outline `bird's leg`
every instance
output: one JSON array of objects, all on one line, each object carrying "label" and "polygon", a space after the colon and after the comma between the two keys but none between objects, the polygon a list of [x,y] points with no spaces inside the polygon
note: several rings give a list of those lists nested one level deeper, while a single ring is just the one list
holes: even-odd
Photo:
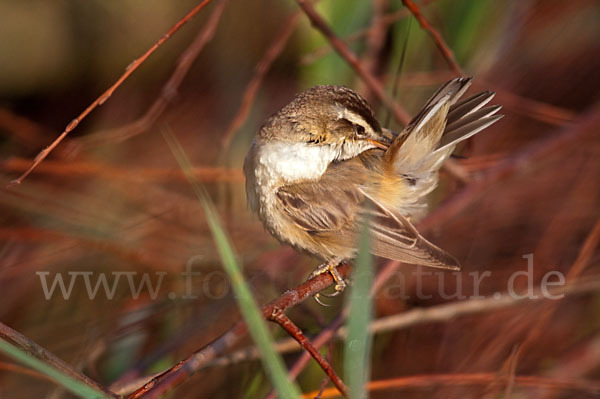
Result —
[{"label": "bird's leg", "polygon": [[[347,284],[341,276],[337,270],[337,266],[342,262],[338,259],[334,259],[326,262],[317,267],[310,275],[308,279],[309,280],[321,274],[326,273],[330,273],[336,283],[335,287],[335,292],[329,295],[321,294],[328,297],[334,297],[340,294],[346,288]],[[315,300],[321,304],[324,305],[319,299],[319,295],[318,292],[315,296]]]}]

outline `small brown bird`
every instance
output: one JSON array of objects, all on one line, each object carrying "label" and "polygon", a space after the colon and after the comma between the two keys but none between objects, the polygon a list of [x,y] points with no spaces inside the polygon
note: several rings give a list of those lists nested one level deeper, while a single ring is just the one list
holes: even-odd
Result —
[{"label": "small brown bird", "polygon": [[423,215],[426,209],[426,197],[437,185],[439,168],[452,153],[456,145],[494,123],[503,116],[496,114],[500,106],[483,107],[495,96],[491,91],[481,92],[461,102],[457,102],[471,84],[471,78],[456,78],[443,85],[427,102],[423,108],[398,136],[380,126],[367,102],[350,88],[335,86],[317,86],[297,95],[290,103],[269,118],[260,129],[245,159],[246,190],[249,206],[256,212],[268,231],[280,241],[316,256],[324,261],[310,276],[329,271],[336,280],[336,294],[344,289],[345,283],[336,270],[337,265],[356,256],[358,232],[364,220],[368,220],[371,240],[371,252],[375,255],[412,264],[455,270],[461,268],[457,260],[421,236],[411,223]]}]

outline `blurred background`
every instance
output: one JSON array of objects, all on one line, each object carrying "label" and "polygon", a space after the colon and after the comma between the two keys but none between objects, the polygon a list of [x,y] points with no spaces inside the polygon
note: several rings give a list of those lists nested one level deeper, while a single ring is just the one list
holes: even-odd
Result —
[{"label": "blurred background", "polygon": [[[371,102],[381,122],[396,130],[402,127],[292,1],[213,1],[138,68],[107,101],[82,122],[20,186],[3,187],[24,172],[38,152],[51,143],[76,116],[118,79],[128,66],[196,5],[196,1],[7,0],[0,2],[0,221],[0,320],[104,385],[115,387],[169,367],[226,331],[240,317],[201,208],[161,134],[168,130],[183,144],[199,180],[206,185],[232,240],[258,302],[263,304],[303,281],[319,262],[278,244],[246,208],[241,164],[252,139],[263,120],[288,102],[295,93],[317,84],[342,84],[358,90]],[[594,280],[600,272],[597,225],[600,214],[600,4],[594,0],[422,0],[415,3],[453,52],[464,74],[474,78],[473,90],[493,89],[506,117],[462,146],[431,198],[432,213],[420,226],[427,237],[462,261],[461,274],[417,275],[415,266],[401,265],[375,297],[375,318],[460,300],[465,296],[505,293],[512,273],[528,270],[525,255],[533,254],[532,284],[538,286],[548,271],[559,271],[569,283]],[[417,374],[487,373],[530,375],[574,382],[557,388],[529,385],[437,383],[371,392],[374,398],[459,398],[470,397],[557,398],[600,398],[600,292],[589,290],[557,300],[544,300],[396,329],[374,336],[371,380],[389,380]],[[319,0],[314,7],[394,99],[413,116],[438,86],[458,74],[443,57],[429,33],[424,31],[399,0]],[[220,398],[265,397],[271,387],[257,360],[203,370],[177,389],[175,396]],[[15,369],[12,360],[0,355],[0,398],[70,397],[55,384]],[[288,315],[310,336],[317,334],[338,315],[345,301],[338,297],[326,308],[309,301],[291,310]],[[320,389],[324,375],[312,361],[297,379],[304,392]],[[341,370],[343,344],[335,340],[324,351]],[[474,292],[473,272],[491,272]],[[524,275],[514,282],[519,289],[528,287]],[[284,355],[290,366],[299,355]],[[62,275],[66,298],[56,278]],[[286,335],[271,325],[275,337]],[[107,286],[97,279],[106,275]]]}]

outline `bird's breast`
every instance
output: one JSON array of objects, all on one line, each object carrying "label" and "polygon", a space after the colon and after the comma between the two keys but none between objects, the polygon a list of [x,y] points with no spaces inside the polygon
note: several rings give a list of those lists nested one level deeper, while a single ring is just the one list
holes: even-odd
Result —
[{"label": "bird's breast", "polygon": [[319,179],[325,172],[336,155],[334,151],[326,146],[316,146],[303,143],[291,143],[275,141],[253,143],[245,162],[244,169],[246,176],[246,188],[248,203],[257,214],[268,230],[279,239],[283,241],[290,241],[285,232],[290,230],[289,222],[278,206],[276,195],[278,189],[284,185]]}]

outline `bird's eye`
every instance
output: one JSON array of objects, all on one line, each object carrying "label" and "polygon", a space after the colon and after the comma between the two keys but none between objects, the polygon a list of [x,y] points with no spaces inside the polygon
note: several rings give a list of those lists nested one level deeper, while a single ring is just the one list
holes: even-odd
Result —
[{"label": "bird's eye", "polygon": [[361,125],[357,124],[354,124],[354,129],[358,137],[362,137],[366,136],[365,132],[365,128]]}]

